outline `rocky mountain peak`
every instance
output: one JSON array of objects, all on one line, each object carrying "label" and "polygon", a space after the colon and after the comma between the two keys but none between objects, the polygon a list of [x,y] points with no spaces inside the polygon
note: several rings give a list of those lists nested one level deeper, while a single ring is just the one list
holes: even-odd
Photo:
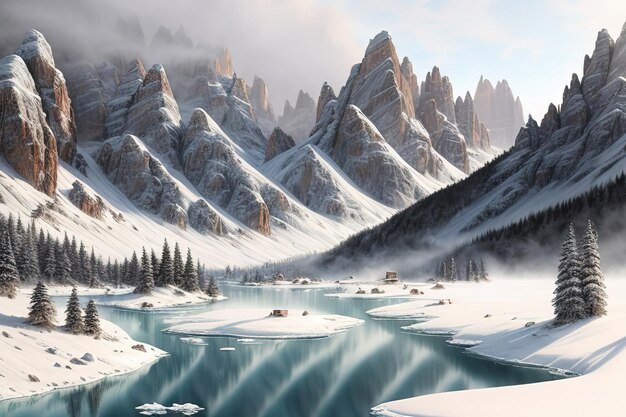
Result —
[{"label": "rocky mountain peak", "polygon": [[56,142],[54,135],[47,123],[41,100],[37,93],[36,85],[23,59],[18,55],[10,55],[0,59],[0,113],[0,151],[10,165],[36,189],[45,193],[50,196],[55,195],[57,182],[57,168],[58,164]]},{"label": "rocky mountain peak", "polygon": [[442,77],[440,70],[437,66],[434,66],[432,70],[426,76],[425,80],[422,84],[420,94],[420,106],[424,105],[428,100],[434,99],[437,105],[437,109],[446,116],[449,121],[456,124],[456,119],[454,106],[453,89],[449,79],[446,75]]},{"label": "rocky mountain peak", "polygon": [[41,33],[33,29],[25,35],[22,45],[16,50],[16,54],[22,57],[28,68],[35,82],[36,88],[42,100],[42,107],[47,116],[48,124],[56,137],[58,154],[61,159],[67,162],[71,162],[75,154],[76,144],[76,126],[64,75],[55,66],[52,50],[49,44]]},{"label": "rocky mountain peak", "polygon": [[221,48],[217,56],[214,60],[213,64],[215,72],[219,75],[222,75],[230,78],[234,75],[234,71],[231,54],[229,48]]},{"label": "rocky mountain peak", "polygon": [[278,155],[294,147],[295,143],[292,137],[285,133],[280,127],[276,127],[272,132],[269,138],[265,154],[265,162],[269,161]]},{"label": "rocky mountain peak", "polygon": [[311,131],[316,121],[316,114],[317,110],[315,100],[307,93],[300,89],[298,94],[295,107],[292,107],[290,102],[287,100],[284,107],[283,114],[278,120],[278,124],[284,132],[293,137],[296,142],[300,142],[308,138]]},{"label": "rocky mountain peak", "polygon": [[581,82],[582,92],[584,97],[590,108],[595,106],[600,89],[606,85],[609,73],[614,46],[614,41],[605,28],[598,33],[594,51],[587,65]]},{"label": "rocky mountain peak", "polygon": [[404,57],[401,66],[401,72],[404,77],[409,83],[410,88],[413,102],[414,109],[417,109],[419,105],[419,86],[418,82],[417,77],[414,73],[412,64],[408,57]]},{"label": "rocky mountain peak", "polygon": [[193,48],[193,43],[192,39],[187,36],[184,26],[180,24],[172,39],[174,45],[185,48],[189,48],[189,49]]},{"label": "rocky mountain peak", "polygon": [[249,96],[250,96],[251,103],[255,109],[255,111],[261,110],[267,113],[273,113],[272,107],[269,98],[269,92],[265,81],[256,75],[255,75]]},{"label": "rocky mountain peak", "polygon": [[325,81],[321,89],[317,104],[316,119],[316,123],[319,121],[323,111],[328,102],[336,99],[336,96],[332,87]]},{"label": "rocky mountain peak", "polygon": [[300,90],[298,94],[297,100],[296,103],[295,110],[308,109],[314,108],[315,106],[315,102],[313,98],[306,92],[302,90]]},{"label": "rocky mountain peak", "polygon": [[610,83],[619,77],[626,77],[626,22],[623,27],[620,35],[616,41],[614,47],[613,53],[611,59],[607,83]]}]

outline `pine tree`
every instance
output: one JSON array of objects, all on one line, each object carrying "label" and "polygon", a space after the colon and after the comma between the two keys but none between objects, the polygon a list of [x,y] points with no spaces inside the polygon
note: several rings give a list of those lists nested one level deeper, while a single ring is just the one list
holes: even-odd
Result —
[{"label": "pine tree", "polygon": [[467,260],[466,269],[466,280],[468,281],[475,280],[475,273],[474,275],[475,270],[474,263],[472,259]]},{"label": "pine tree", "polygon": [[207,286],[205,291],[209,296],[214,298],[219,296],[219,289],[216,281],[213,275],[210,275],[209,278]]},{"label": "pine tree", "polygon": [[88,256],[84,245],[82,241],[81,241],[79,250],[78,255],[78,280],[85,284],[89,284],[91,281],[91,270]]},{"label": "pine tree", "polygon": [[480,267],[480,271],[479,276],[480,280],[487,281],[489,280],[488,273],[484,262],[482,258],[481,257]]},{"label": "pine tree", "polygon": [[186,261],[184,268],[182,280],[182,289],[188,292],[194,292],[199,291],[200,287],[199,286],[197,271],[194,266],[194,264],[190,249],[188,249]]},{"label": "pine tree", "polygon": [[76,287],[74,286],[70,295],[65,312],[66,314],[65,326],[67,330],[74,334],[79,334],[83,333],[83,329],[84,325],[83,320],[82,313]]},{"label": "pine tree", "polygon": [[141,270],[137,255],[135,251],[133,251],[130,261],[128,264],[126,273],[127,275],[127,283],[130,285],[139,285]]},{"label": "pine tree", "polygon": [[20,279],[23,281],[34,281],[40,279],[40,275],[39,264],[36,250],[32,235],[28,230],[24,237],[22,250],[19,255],[19,259],[17,259],[17,264],[20,275]]},{"label": "pine tree", "polygon": [[451,258],[450,261],[450,267],[449,280],[452,281],[456,281],[457,277],[457,270],[456,263],[454,258]]},{"label": "pine tree", "polygon": [[154,249],[151,249],[151,263],[153,274],[154,275],[158,274],[160,268],[159,267],[159,261],[154,251]]},{"label": "pine tree", "polygon": [[150,260],[144,247],[143,249],[141,263],[140,277],[138,286],[135,288],[134,293],[146,294],[150,294],[154,288],[154,282],[152,269],[152,265]]},{"label": "pine tree", "polygon": [[113,264],[112,269],[111,278],[116,287],[119,288],[121,284],[120,275],[120,268],[119,263],[116,259]]},{"label": "pine tree", "polygon": [[163,247],[157,283],[156,286],[164,286],[174,284],[174,274],[170,251],[168,244],[166,239],[165,239]]},{"label": "pine tree", "polygon": [[86,307],[85,311],[84,324],[84,333],[88,335],[99,336],[101,332],[100,322],[96,306],[94,300],[89,300]]},{"label": "pine tree", "polygon": [[45,266],[44,261],[46,256],[48,252],[46,244],[46,238],[43,229],[40,229],[37,246],[38,259],[39,265],[39,269],[43,272]]},{"label": "pine tree", "polygon": [[48,328],[53,327],[56,320],[56,310],[48,295],[46,286],[40,281],[39,281],[35,288],[31,297],[31,303],[28,320],[31,324]]},{"label": "pine tree", "polygon": [[179,287],[183,287],[183,277],[184,267],[182,257],[178,243],[176,241],[175,245],[173,259],[173,268],[174,284]]},{"label": "pine tree", "polygon": [[204,266],[200,264],[200,260],[198,259],[196,264],[196,268],[198,275],[198,279],[200,286],[204,288],[206,285],[206,274]]},{"label": "pine tree", "polygon": [[71,273],[71,263],[69,258],[62,246],[56,259],[55,272],[54,274],[58,282],[65,283],[69,282],[72,278]]},{"label": "pine tree", "polygon": [[4,296],[10,298],[14,298],[17,292],[17,289],[19,285],[19,275],[14,255],[12,249],[8,232],[5,230],[0,237],[0,296]]},{"label": "pine tree", "polygon": [[585,304],[586,316],[600,316],[606,315],[607,295],[605,290],[604,277],[600,267],[600,258],[597,240],[597,234],[592,222],[589,220],[587,228],[582,242],[581,255],[582,262],[581,269],[582,293]]},{"label": "pine tree", "polygon": [[96,258],[93,246],[92,247],[91,254],[89,258],[89,262],[90,274],[88,278],[89,286],[92,288],[98,287],[97,282],[99,281],[97,277],[98,270],[97,269],[97,258]]},{"label": "pine tree", "polygon": [[582,295],[580,275],[580,262],[578,258],[578,249],[574,229],[572,224],[570,224],[566,238],[563,243],[561,255],[559,260],[558,275],[556,282],[555,296],[552,302],[555,314],[554,325],[560,325],[576,321],[585,317],[585,303]]}]

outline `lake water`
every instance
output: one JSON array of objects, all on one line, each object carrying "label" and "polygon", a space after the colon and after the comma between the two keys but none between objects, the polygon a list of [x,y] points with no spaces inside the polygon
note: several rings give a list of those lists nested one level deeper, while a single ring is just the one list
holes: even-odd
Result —
[{"label": "lake water", "polygon": [[[429,393],[535,382],[558,378],[545,370],[515,367],[493,363],[468,356],[461,349],[447,346],[443,338],[405,334],[400,327],[411,322],[371,320],[365,313],[368,309],[402,301],[398,300],[343,300],[323,296],[325,290],[278,289],[231,286],[223,288],[228,301],[186,310],[174,310],[157,314],[125,311],[100,307],[100,315],[123,327],[134,339],[151,344],[171,353],[150,367],[133,373],[77,388],[56,391],[46,395],[11,401],[0,402],[0,416],[21,417],[63,417],[89,416],[114,417],[141,416],[134,408],[145,403],[157,402],[165,405],[190,402],[206,409],[195,416],[226,417],[352,417],[368,417],[370,408],[382,402]],[[206,338],[206,347],[184,343],[178,336],[163,334],[161,330],[171,325],[173,319],[181,319],[187,314],[218,308],[245,307],[263,307],[269,310],[276,306],[320,312],[341,314],[364,319],[366,324],[333,337],[317,340],[283,341],[265,341],[246,345],[232,338]],[[223,347],[234,347],[236,351],[219,351]]]}]

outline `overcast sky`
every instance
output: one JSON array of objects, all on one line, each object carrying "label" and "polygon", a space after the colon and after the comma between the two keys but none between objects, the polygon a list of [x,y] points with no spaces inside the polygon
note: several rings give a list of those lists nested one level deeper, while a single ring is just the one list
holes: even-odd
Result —
[{"label": "overcast sky", "polygon": [[102,0],[1,0],[0,5],[0,40],[12,42],[28,27],[40,28],[52,42],[76,42],[76,48],[86,48],[92,53],[100,53],[103,43],[122,48],[125,40],[115,30],[110,16],[117,14],[126,16],[137,15],[149,42],[157,27],[163,25],[175,31],[181,22],[194,42],[228,46],[231,50],[236,72],[250,82],[256,73],[267,81],[276,112],[280,115],[285,98],[294,103],[299,89],[304,89],[317,99],[322,82],[328,81],[337,91],[345,81],[352,64],[360,61],[369,40],[382,30],[387,30],[392,36],[400,57],[409,56],[420,79],[436,64],[453,82],[455,95],[463,95],[468,90],[473,94],[479,77],[483,75],[494,82],[505,77],[516,94],[521,97],[526,112],[540,119],[551,100],[560,104],[563,88],[573,72],[581,73],[584,54],[591,54],[598,29],[607,28],[616,40],[626,19],[626,1],[614,0],[472,0],[271,0]]}]

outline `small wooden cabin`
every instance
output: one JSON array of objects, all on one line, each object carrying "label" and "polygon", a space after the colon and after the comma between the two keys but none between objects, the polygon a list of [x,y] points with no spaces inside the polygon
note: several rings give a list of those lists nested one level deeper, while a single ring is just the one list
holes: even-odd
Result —
[{"label": "small wooden cabin", "polygon": [[397,273],[392,271],[389,271],[385,273],[387,274],[383,280],[384,283],[389,284],[394,284],[398,282]]},{"label": "small wooden cabin", "polygon": [[287,317],[288,315],[288,310],[274,309],[271,314],[271,316],[276,317]]}]

